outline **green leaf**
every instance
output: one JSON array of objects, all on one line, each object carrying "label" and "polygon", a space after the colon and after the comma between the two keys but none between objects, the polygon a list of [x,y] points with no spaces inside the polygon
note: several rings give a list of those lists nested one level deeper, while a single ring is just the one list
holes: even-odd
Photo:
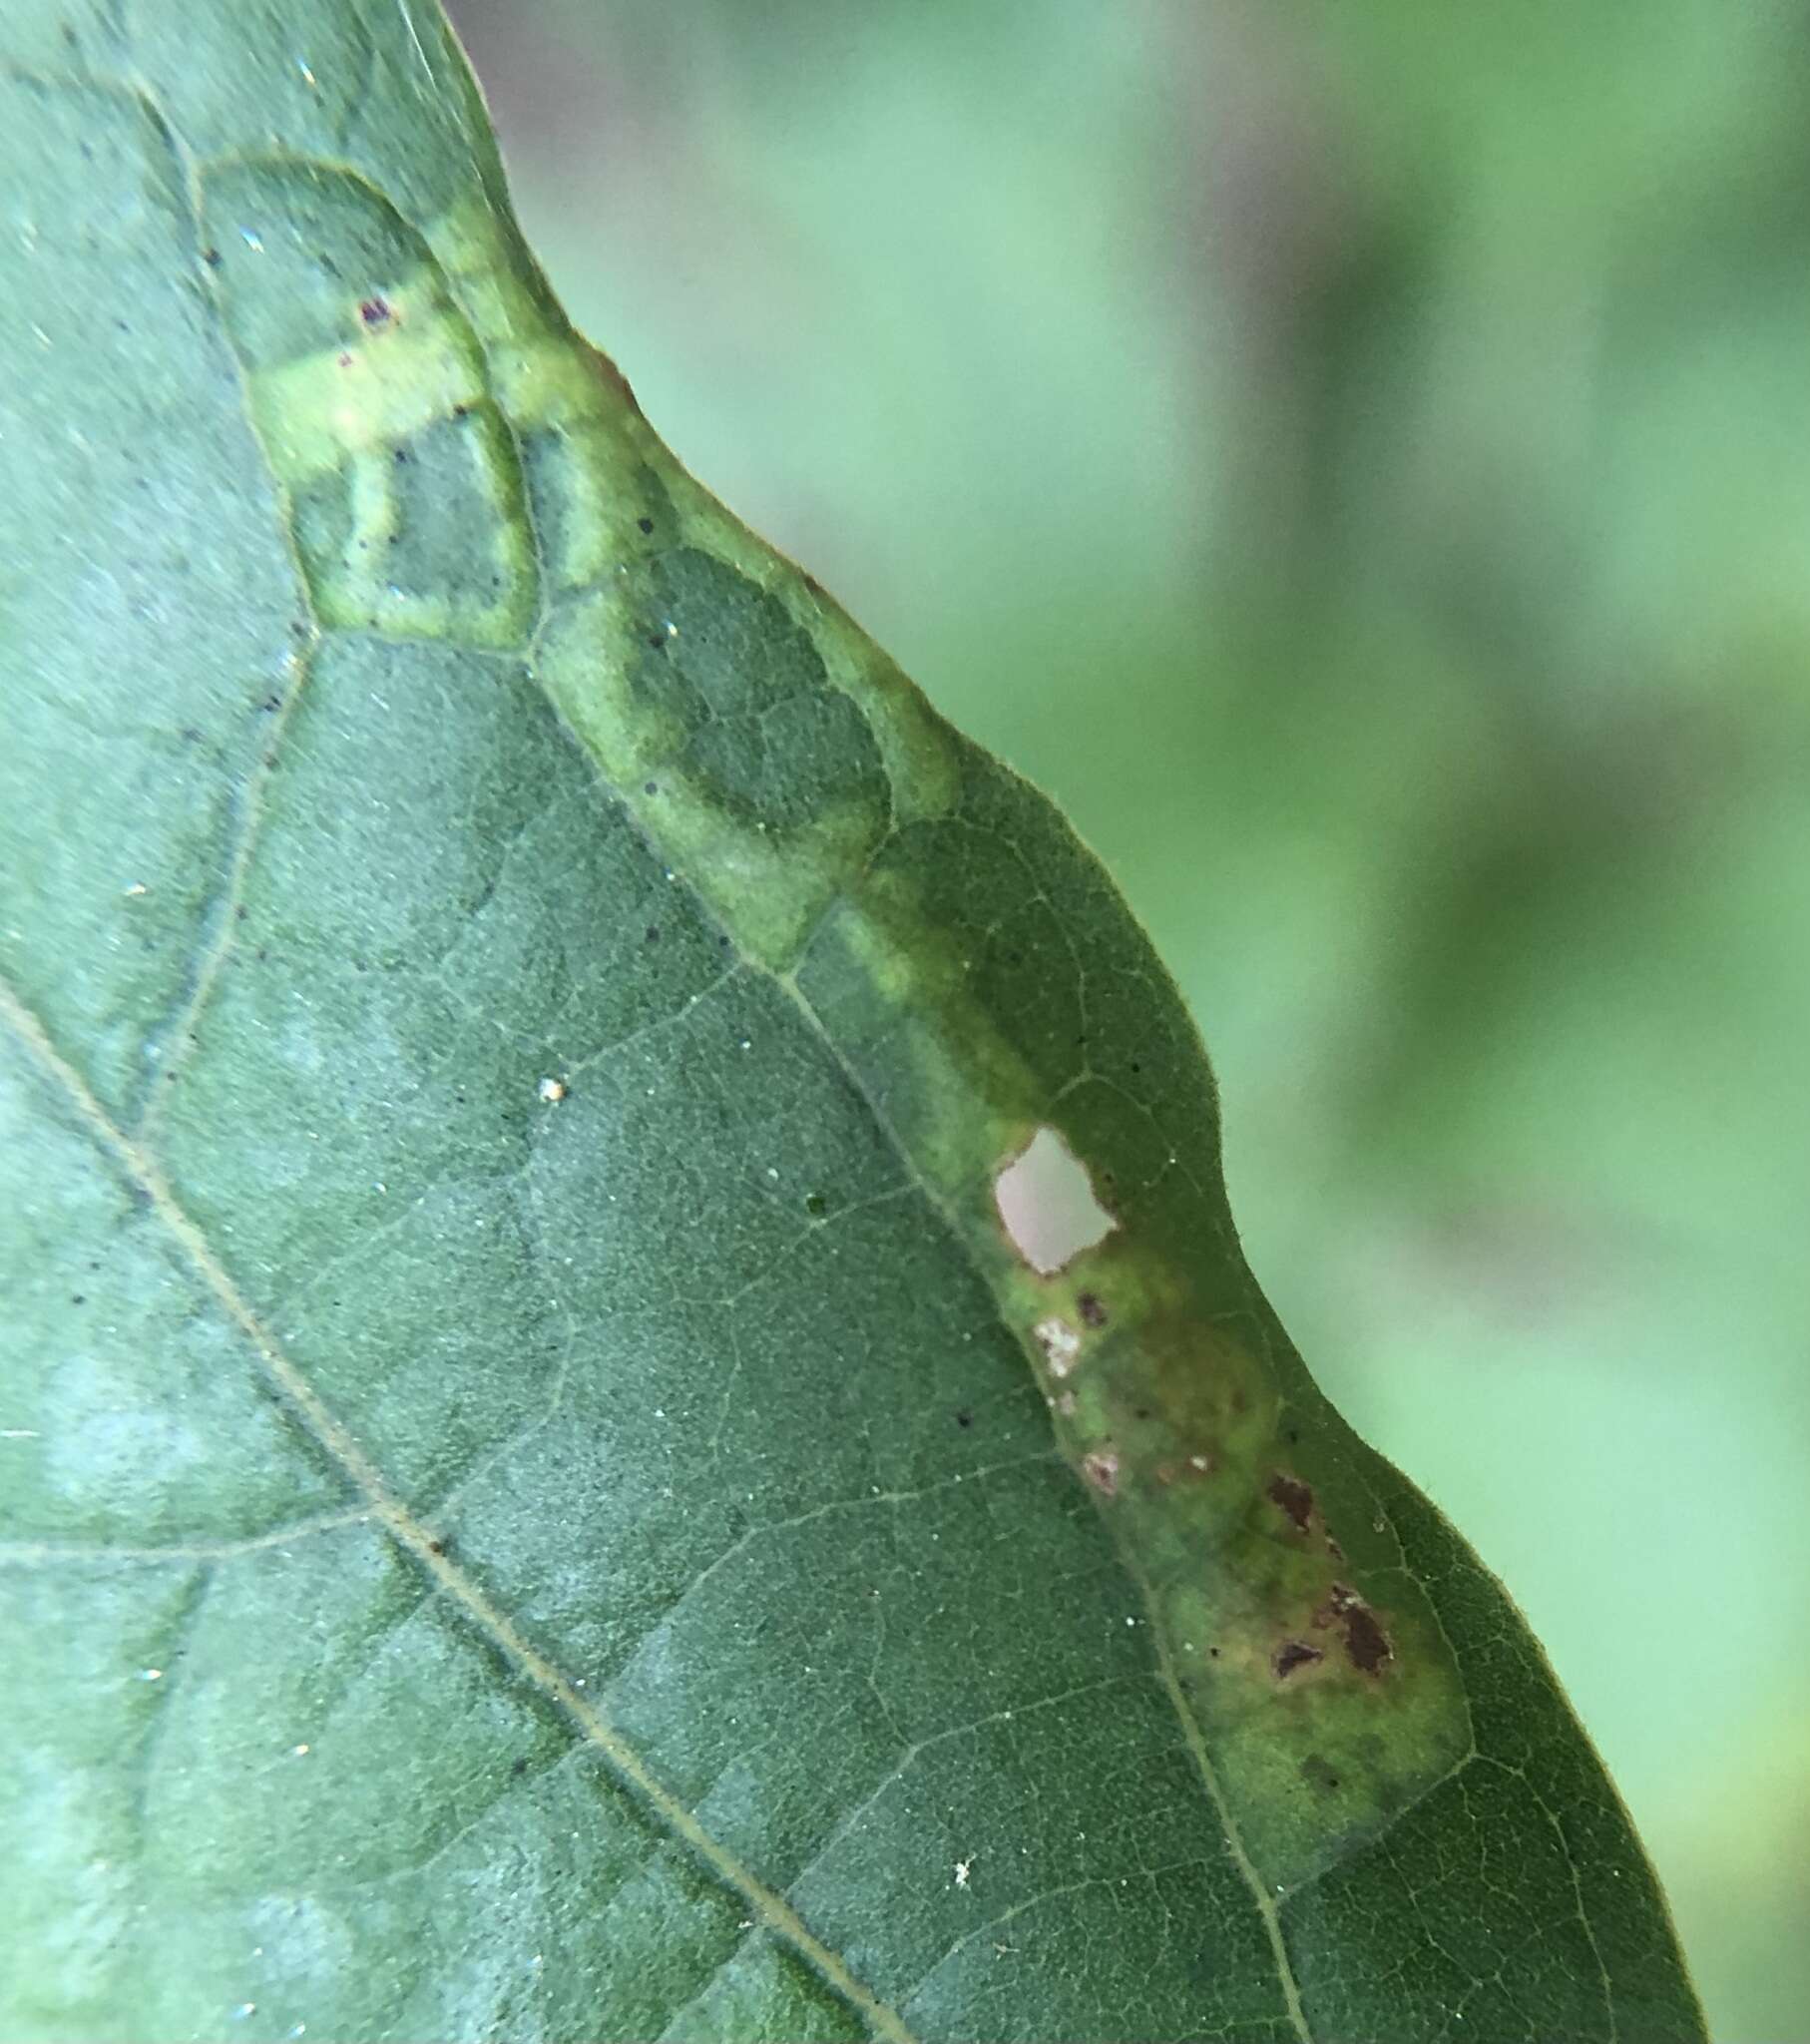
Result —
[{"label": "green leaf", "polygon": [[1222,1194],[1211,1080],[1179,998],[1104,874],[1045,799],[949,730],[816,586],[739,527],[673,463],[612,369],[569,330],[514,231],[482,108],[443,22],[409,0],[289,7],[24,3],[0,27],[8,223],[0,247],[0,871],[4,1602],[10,1709],[0,1889],[0,2031],[18,2037],[1686,2039],[1702,2033],[1658,1893],[1612,1790],[1510,1602],[1440,1517],[1322,1401],[1245,1269]]}]

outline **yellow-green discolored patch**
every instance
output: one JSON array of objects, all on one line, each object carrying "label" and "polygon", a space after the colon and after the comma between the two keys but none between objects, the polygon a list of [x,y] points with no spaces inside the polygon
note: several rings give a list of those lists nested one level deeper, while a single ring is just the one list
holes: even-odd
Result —
[{"label": "yellow-green discolored patch", "polygon": [[1271,1367],[1264,1316],[1216,1320],[1202,1312],[1186,1275],[1147,1257],[1135,1241],[1110,1241],[1075,1258],[1057,1285],[1019,1275],[1003,1286],[1032,1320],[1032,1338],[1060,1439],[1116,1529],[1129,1562],[1142,1583],[1164,1661],[1250,1860],[1268,1887],[1287,1890],[1341,1857],[1468,1759],[1474,1742],[1458,1672],[1423,1591],[1402,1570],[1376,1506],[1350,1485],[1337,1416],[1293,1405]]},{"label": "yellow-green discolored patch", "polygon": [[745,950],[777,967],[789,959],[843,882],[861,869],[887,832],[889,814],[886,769],[858,707],[829,683],[815,646],[766,593],[700,548],[677,547],[624,561],[608,587],[557,610],[536,651],[536,672],[674,865],[710,900]]},{"label": "yellow-green discolored patch", "polygon": [[859,708],[885,769],[890,820],[899,824],[946,814],[955,799],[958,764],[952,736],[917,689],[816,584],[740,523],[684,471],[646,422],[621,371],[573,330],[505,219],[480,204],[460,208],[428,230],[427,238],[484,349],[489,387],[520,438],[528,467],[545,570],[552,590],[610,592],[644,557],[682,548],[709,558],[783,613],[808,642],[824,684]]},{"label": "yellow-green discolored patch", "polygon": [[501,649],[524,644],[541,602],[533,539],[514,442],[488,388],[486,357],[425,244],[370,187],[344,172],[281,161],[232,165],[204,180],[207,261],[246,378],[249,409],[273,473],[289,494],[294,539],[322,623]]}]

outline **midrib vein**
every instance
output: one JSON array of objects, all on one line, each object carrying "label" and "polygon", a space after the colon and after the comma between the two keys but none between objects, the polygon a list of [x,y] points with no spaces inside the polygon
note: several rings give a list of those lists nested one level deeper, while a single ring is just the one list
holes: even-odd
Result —
[{"label": "midrib vein", "polygon": [[65,1094],[93,1136],[140,1192],[214,1296],[247,1338],[267,1379],[366,1502],[369,1516],[428,1574],[511,1666],[558,1706],[623,1779],[630,1783],[659,1816],[775,1934],[791,1944],[888,2044],[919,2044],[901,2018],[856,1978],[842,1958],[815,1936],[789,1903],[750,1872],[657,1777],[590,1699],[520,1631],[508,1614],[449,1556],[436,1550],[435,1538],[390,1489],[377,1467],[260,1320],[180,1201],[154,1157],[121,1130],[12,986],[0,978],[0,1014],[38,1068]]}]

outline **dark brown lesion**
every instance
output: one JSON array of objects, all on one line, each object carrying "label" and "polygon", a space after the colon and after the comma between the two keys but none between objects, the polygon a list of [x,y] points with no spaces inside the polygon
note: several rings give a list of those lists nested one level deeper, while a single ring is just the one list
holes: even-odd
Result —
[{"label": "dark brown lesion", "polygon": [[1285,1472],[1277,1471],[1271,1478],[1266,1488],[1266,1495],[1285,1515],[1299,1532],[1307,1532],[1314,1506],[1314,1494],[1310,1486]]},{"label": "dark brown lesion", "polygon": [[1341,1632],[1349,1662],[1362,1674],[1376,1678],[1394,1657],[1393,1647],[1374,1612],[1358,1593],[1346,1585],[1334,1583],[1326,1608],[1314,1615],[1316,1624]]},{"label": "dark brown lesion", "polygon": [[1276,1649],[1271,1662],[1272,1672],[1278,1681],[1285,1681],[1299,1669],[1321,1662],[1324,1657],[1321,1650],[1299,1640],[1286,1640]]},{"label": "dark brown lesion", "polygon": [[1082,1291],[1077,1298],[1077,1308],[1081,1318],[1089,1326],[1098,1328],[1106,1325],[1109,1317],[1106,1306],[1098,1294],[1092,1291]]}]

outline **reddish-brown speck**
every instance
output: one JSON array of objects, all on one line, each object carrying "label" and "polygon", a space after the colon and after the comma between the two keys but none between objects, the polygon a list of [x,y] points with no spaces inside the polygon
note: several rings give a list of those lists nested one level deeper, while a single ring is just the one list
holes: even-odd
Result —
[{"label": "reddish-brown speck", "polygon": [[375,327],[386,323],[392,316],[391,309],[382,295],[374,295],[361,301],[358,308],[361,321],[368,327]]},{"label": "reddish-brown speck", "polygon": [[1120,1462],[1117,1452],[1109,1448],[1089,1452],[1082,1457],[1082,1471],[1087,1480],[1105,1496],[1112,1497],[1117,1493]]}]

